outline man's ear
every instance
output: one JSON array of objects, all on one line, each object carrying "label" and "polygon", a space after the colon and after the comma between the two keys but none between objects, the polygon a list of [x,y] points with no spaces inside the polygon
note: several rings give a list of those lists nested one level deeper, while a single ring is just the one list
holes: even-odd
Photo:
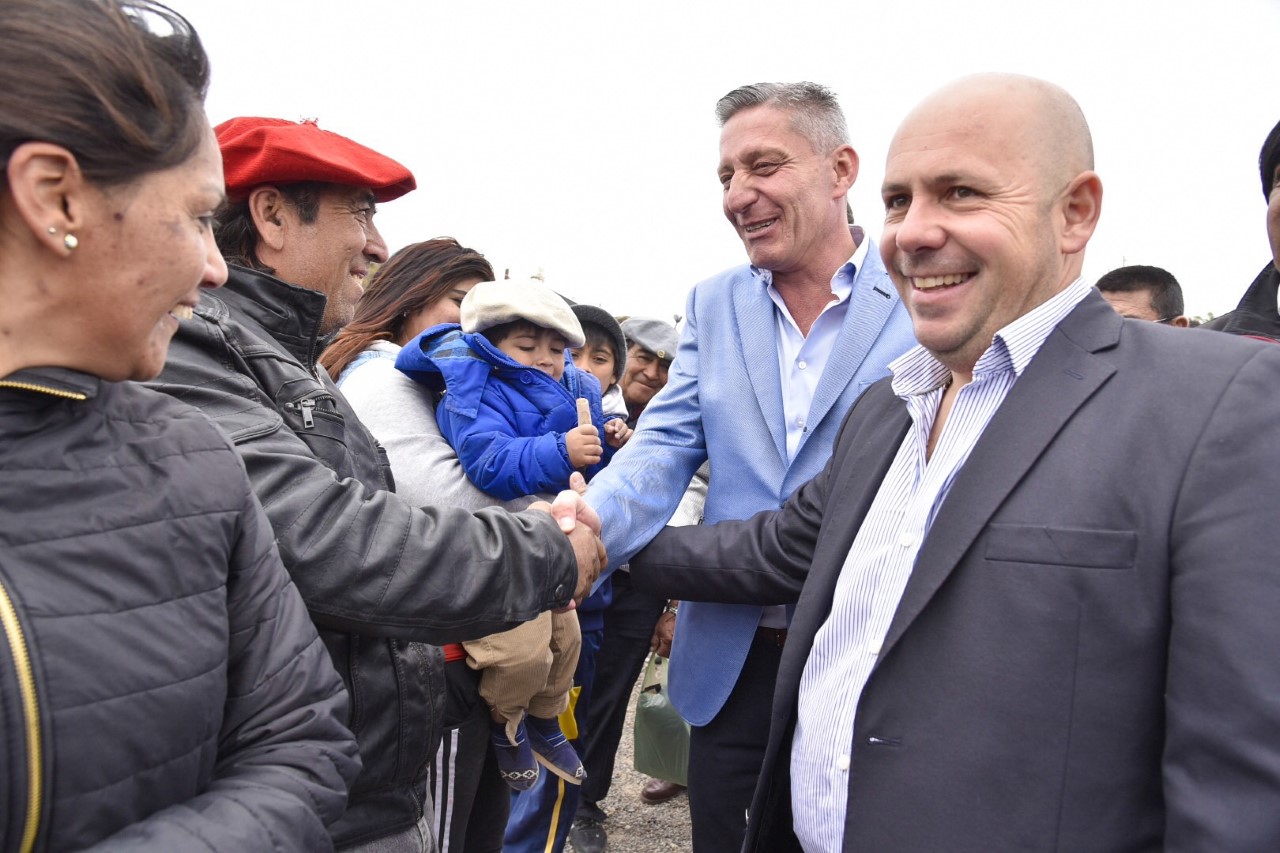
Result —
[{"label": "man's ear", "polygon": [[1189,328],[1190,324],[1189,318],[1185,315],[1179,315],[1172,318],[1168,321],[1169,325],[1180,328]]},{"label": "man's ear", "polygon": [[1061,201],[1064,219],[1060,245],[1064,254],[1072,255],[1082,251],[1096,228],[1100,215],[1102,199],[1102,183],[1094,171],[1085,171],[1076,176],[1064,190]]},{"label": "man's ear", "polygon": [[833,165],[838,194],[841,199],[845,197],[852,187],[858,175],[860,162],[856,151],[850,146],[846,144],[839,147],[833,154]]},{"label": "man's ear", "polygon": [[274,252],[282,251],[285,241],[286,224],[290,215],[286,208],[285,198],[276,186],[270,185],[262,185],[252,190],[248,197],[248,208],[259,236],[260,243],[259,250],[267,248]]},{"label": "man's ear", "polygon": [[47,142],[34,141],[20,144],[10,156],[6,169],[9,191],[15,208],[38,242],[60,255],[68,255],[71,250],[64,242],[66,236],[82,230],[89,221],[89,194],[98,192],[88,184],[74,155],[63,147]]}]

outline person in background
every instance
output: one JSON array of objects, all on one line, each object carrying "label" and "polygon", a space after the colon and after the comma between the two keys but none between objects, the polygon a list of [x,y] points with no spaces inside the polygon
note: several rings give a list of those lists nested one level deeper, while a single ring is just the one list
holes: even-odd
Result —
[{"label": "person in background", "polygon": [[1201,328],[1209,329],[1271,341],[1280,342],[1280,216],[1280,123],[1276,123],[1266,139],[1260,152],[1259,165],[1264,196],[1267,200],[1266,225],[1273,256],[1246,290],[1235,310],[1202,324]]},{"label": "person in background", "polygon": [[572,304],[571,308],[581,324],[585,337],[584,344],[571,350],[574,363],[579,369],[591,373],[599,381],[602,391],[602,408],[606,416],[617,415],[631,419],[620,384],[626,372],[627,360],[627,349],[625,336],[617,320],[605,310],[594,305]]},{"label": "person in background", "polygon": [[1146,265],[1131,265],[1112,270],[1100,277],[1094,286],[1122,317],[1160,323],[1181,328],[1189,327],[1189,319],[1185,314],[1184,302],[1181,286],[1173,275],[1163,268]]},{"label": "person in background", "polygon": [[[494,271],[483,255],[446,236],[405,246],[381,266],[366,285],[351,320],[337,334],[319,359],[367,428],[386,449],[400,498],[414,506],[437,504],[471,511],[504,504],[475,487],[465,474],[455,452],[440,433],[436,420],[436,394],[394,368],[402,347],[427,328],[460,321],[460,304],[477,283],[494,279]],[[490,740],[490,715],[478,692],[480,673],[466,665],[466,652],[460,642],[443,645],[445,691],[443,736],[430,770],[427,789],[434,806],[434,833],[441,851],[500,852],[511,796],[500,775]],[[508,502],[507,507],[522,508],[534,502],[532,498]]]},{"label": "person in background", "polygon": [[[521,513],[414,505],[396,495],[384,452],[317,361],[322,341],[350,321],[370,264],[387,260],[387,249],[375,225],[376,207],[414,188],[413,174],[386,156],[311,123],[243,116],[217,126],[229,202],[218,211],[215,236],[229,263],[228,283],[217,297],[205,294],[191,319],[181,324],[156,388],[205,410],[230,435],[266,510],[284,562],[351,693],[352,725],[364,761],[345,814],[331,829],[337,847],[351,850],[420,851],[433,847],[425,785],[428,766],[437,749],[445,689],[440,644],[493,634],[587,595],[603,551],[593,531],[597,521],[575,492],[556,498],[567,517],[559,523],[545,503]],[[567,538],[559,526],[575,515],[587,523]]]},{"label": "person in background", "polygon": [[283,566],[267,520],[231,443],[202,413],[137,384],[160,373],[172,335],[206,290],[220,287],[228,273],[210,227],[223,195],[221,158],[202,106],[209,75],[206,52],[186,19],[149,0],[10,0],[0,16],[0,145],[6,164],[0,198],[0,560],[0,850],[149,850],[318,851],[332,849],[326,825],[338,820],[360,763],[347,720],[347,695]]},{"label": "person in background", "polygon": [[1100,218],[1103,193],[1086,119],[1072,96],[1049,82],[1004,73],[963,78],[930,95],[904,118],[888,148],[882,257],[911,314],[919,345],[894,361],[891,377],[869,388],[847,419],[827,466],[776,511],[711,526],[666,531],[632,561],[636,582],[670,594],[742,601],[798,601],[779,674],[766,759],[752,805],[745,850],[1274,850],[1280,842],[1280,681],[1272,653],[1280,642],[1274,497],[1280,490],[1280,453],[1269,437],[1280,420],[1280,348],[1122,319],[1081,276],[1086,248]]},{"label": "person in background", "polygon": [[[625,561],[663,528],[680,502],[696,470],[709,459],[712,473],[704,510],[707,523],[775,509],[825,464],[841,422],[864,388],[888,373],[888,363],[912,345],[910,321],[867,233],[848,223],[846,197],[858,174],[858,161],[839,102],[830,90],[814,83],[764,83],[737,88],[719,100],[715,111],[721,127],[718,170],[724,215],[740,238],[750,262],[696,284],[689,296],[682,334],[666,386],[647,406],[632,440],[593,483],[586,500],[602,515],[612,567]],[[692,727],[688,778],[694,849],[700,853],[740,848],[745,832],[744,818],[764,755],[774,682],[787,638],[788,615],[784,607],[684,601],[679,607],[669,672],[671,702]]]}]

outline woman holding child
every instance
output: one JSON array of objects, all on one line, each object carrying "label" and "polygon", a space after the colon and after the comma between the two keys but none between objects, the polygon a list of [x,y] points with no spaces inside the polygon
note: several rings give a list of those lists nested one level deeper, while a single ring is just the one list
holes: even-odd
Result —
[{"label": "woman holding child", "polygon": [[[574,368],[566,350],[584,344],[583,327],[567,304],[537,282],[494,282],[484,257],[448,239],[436,239],[402,249],[371,280],[354,318],[321,359],[372,431],[387,447],[400,491],[425,503],[443,500],[474,507],[527,502],[533,493],[563,489],[571,471],[596,465],[604,454],[602,436],[614,447],[626,439],[621,423],[605,429],[596,380]],[[571,785],[582,781],[581,763],[555,721],[565,704],[577,657],[577,617],[573,614],[546,615],[507,634],[539,632],[540,639],[493,637],[446,650],[449,693],[446,724],[453,727],[440,749],[432,779],[441,835],[451,849],[500,850],[509,795],[503,781],[517,790],[527,789],[538,779],[538,762]],[[594,426],[578,425],[575,398],[589,399]],[[437,408],[436,394],[448,387],[449,409]]]}]

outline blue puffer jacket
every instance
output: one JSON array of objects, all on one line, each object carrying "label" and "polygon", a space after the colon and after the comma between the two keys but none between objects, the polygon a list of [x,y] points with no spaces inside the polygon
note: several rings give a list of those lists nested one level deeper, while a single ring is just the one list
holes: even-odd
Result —
[{"label": "blue puffer jacket", "polygon": [[[469,478],[482,491],[505,500],[567,488],[572,470],[565,443],[565,433],[577,426],[577,397],[588,399],[593,422],[603,435],[604,420],[599,383],[593,376],[574,367],[567,351],[565,371],[559,382],[537,369],[518,364],[478,333],[464,333],[456,323],[429,328],[404,347],[398,357],[395,366],[409,377],[437,391],[446,392],[435,413],[442,433],[454,448]],[[614,450],[605,443],[603,462],[584,471],[588,479],[611,458]]]}]

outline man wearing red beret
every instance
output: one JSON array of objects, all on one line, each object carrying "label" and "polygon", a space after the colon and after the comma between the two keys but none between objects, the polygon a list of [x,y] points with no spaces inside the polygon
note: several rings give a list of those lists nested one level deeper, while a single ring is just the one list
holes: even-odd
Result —
[{"label": "man wearing red beret", "polygon": [[[473,639],[497,632],[585,595],[599,571],[602,551],[596,534],[580,525],[567,539],[551,515],[535,509],[518,514],[410,506],[397,498],[384,453],[317,362],[323,338],[350,320],[370,263],[386,260],[387,249],[373,222],[377,203],[396,199],[416,186],[405,166],[360,144],[306,122],[238,117],[216,128],[224,160],[228,201],[218,213],[214,233],[230,267],[228,281],[216,296],[205,295],[192,320],[183,321],[156,387],[204,410],[231,436],[272,523],[281,555],[351,695],[350,726],[360,746],[364,769],[351,790],[347,814],[330,828],[337,848],[386,852],[435,850],[424,812],[426,764],[435,751],[444,691],[442,662],[436,644]],[[557,500],[556,513],[574,515],[598,533],[598,518],[571,492]]]}]

